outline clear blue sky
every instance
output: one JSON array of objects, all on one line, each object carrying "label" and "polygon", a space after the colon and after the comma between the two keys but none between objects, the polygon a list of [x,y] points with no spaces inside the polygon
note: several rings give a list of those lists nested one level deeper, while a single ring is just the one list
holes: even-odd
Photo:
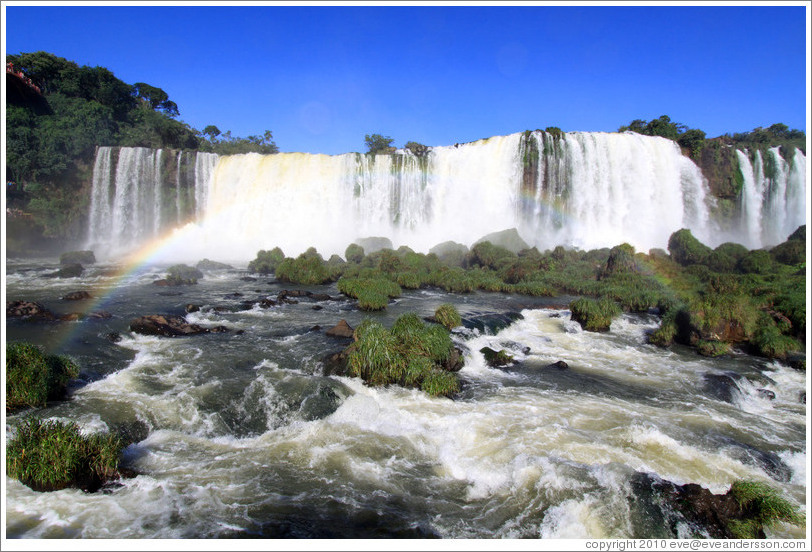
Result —
[{"label": "clear blue sky", "polygon": [[200,130],[211,123],[240,137],[271,130],[280,150],[333,154],[364,150],[364,134],[379,133],[393,138],[398,148],[411,139],[434,147],[553,125],[565,131],[612,131],[636,118],[648,120],[664,114],[711,137],[779,123],[807,131],[807,15],[805,7],[683,6],[460,6],[204,6],[193,4],[174,6],[19,6],[6,2],[6,54],[44,50],[84,65],[106,67],[125,83],[144,82],[164,89],[179,107],[181,120]]}]

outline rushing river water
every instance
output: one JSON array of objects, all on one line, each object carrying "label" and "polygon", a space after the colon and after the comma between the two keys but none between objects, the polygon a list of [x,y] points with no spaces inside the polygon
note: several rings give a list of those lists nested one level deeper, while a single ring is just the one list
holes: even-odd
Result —
[{"label": "rushing river water", "polygon": [[[151,283],[165,271],[156,267],[120,278],[115,264],[95,264],[79,279],[44,278],[58,267],[56,261],[25,262],[8,260],[6,298],[39,301],[55,313],[108,311],[112,318],[62,322],[6,321],[6,340],[33,340],[51,352],[71,355],[83,369],[70,399],[33,412],[38,417],[76,420],[85,431],[124,430],[136,441],[125,450],[124,465],[138,474],[93,495],[72,489],[40,494],[6,477],[7,537],[47,538],[376,537],[509,538],[614,538],[683,537],[697,534],[683,523],[670,528],[667,509],[640,488],[638,472],[680,483],[697,483],[719,494],[741,477],[768,482],[801,506],[806,502],[807,427],[805,374],[774,362],[738,354],[721,359],[706,359],[687,349],[664,350],[646,344],[646,333],[657,327],[657,317],[622,315],[606,334],[583,332],[566,309],[568,298],[538,299],[500,294],[451,295],[437,290],[406,291],[382,313],[363,314],[332,285],[306,288],[335,298],[233,312],[213,310],[297,288],[263,276],[246,282],[244,270],[209,272],[196,286],[158,287]],[[429,316],[445,301],[455,304],[466,322],[453,336],[465,355],[461,392],[454,400],[430,397],[417,390],[366,387],[359,379],[323,375],[322,358],[347,344],[324,333],[343,318],[355,327],[368,315],[389,326],[404,311]],[[190,302],[204,307],[186,319],[204,326],[225,325],[231,332],[179,338],[147,337],[129,332],[130,320],[145,314],[181,314]],[[517,362],[504,369],[489,368],[479,350],[485,346],[510,350]],[[778,526],[771,536],[803,538],[804,528]],[[88,290],[95,298],[84,302],[63,301],[61,296],[76,290]],[[492,323],[511,311],[523,315],[505,328]],[[7,417],[7,440],[27,412]],[[570,366],[565,370],[549,366],[561,359]]]}]

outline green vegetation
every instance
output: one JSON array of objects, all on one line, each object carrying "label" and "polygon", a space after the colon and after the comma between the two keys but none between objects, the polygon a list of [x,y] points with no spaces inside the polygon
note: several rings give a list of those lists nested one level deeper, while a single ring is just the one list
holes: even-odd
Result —
[{"label": "green vegetation", "polygon": [[613,318],[622,312],[619,306],[612,300],[604,297],[597,300],[589,298],[581,298],[570,303],[571,318],[579,323],[585,330],[599,332],[608,331]]},{"label": "green vegetation", "polygon": [[365,146],[366,144],[368,154],[386,154],[393,153],[396,148],[392,146],[394,139],[378,134],[373,134],[371,135],[365,135]]},{"label": "green vegetation", "polygon": [[785,522],[795,525],[803,525],[806,517],[789,501],[782,497],[776,489],[760,482],[740,480],[733,483],[729,492],[735,499],[743,512],[743,519],[731,521],[728,527],[735,539],[751,539],[763,537],[763,528],[779,522]]},{"label": "green vegetation", "polygon": [[296,258],[285,258],[276,268],[276,275],[277,279],[284,282],[288,282],[305,285],[314,285],[326,283],[333,279],[330,270],[315,249],[311,248]]},{"label": "green vegetation", "polygon": [[697,240],[688,229],[680,229],[671,235],[668,244],[668,250],[673,260],[678,263],[684,266],[695,264],[701,264],[710,254],[712,250]]},{"label": "green vegetation", "polygon": [[360,310],[372,311],[385,309],[390,298],[399,297],[402,292],[400,286],[396,283],[383,277],[371,278],[349,278],[343,277],[337,281],[339,291],[350,297],[357,299]]},{"label": "green vegetation", "polygon": [[350,373],[371,385],[377,386],[395,384],[407,387],[416,387],[433,396],[450,396],[459,391],[459,382],[455,374],[445,370],[444,366],[452,355],[453,345],[448,331],[440,325],[425,325],[415,313],[408,313],[399,317],[389,331],[376,321],[366,320],[356,329],[357,342],[350,346],[348,358]]},{"label": "green vegetation", "polygon": [[97,489],[107,480],[118,477],[118,464],[123,445],[119,438],[111,434],[82,435],[77,424],[28,418],[17,427],[15,435],[7,444],[7,476],[17,479],[34,490],[49,491],[72,487],[93,490]]},{"label": "green vegetation", "polygon": [[171,285],[193,285],[198,283],[198,280],[204,276],[202,272],[198,269],[184,264],[179,264],[168,267],[168,272],[165,280]]},{"label": "green vegetation", "polygon": [[46,405],[48,400],[56,400],[62,398],[65,394],[68,382],[78,376],[79,370],[77,365],[67,357],[45,354],[37,347],[29,343],[21,342],[8,342],[6,346],[6,410],[11,411],[28,407],[41,407]]},{"label": "green vegetation", "polygon": [[268,274],[274,273],[279,265],[285,260],[285,256],[283,252],[279,247],[275,247],[274,249],[269,251],[263,250],[258,251],[256,258],[249,263],[248,267],[248,271],[253,273]]},{"label": "green vegetation", "polygon": [[211,125],[202,133],[178,119],[180,110],[164,90],[146,83],[126,84],[106,68],[83,66],[47,52],[40,51],[6,56],[6,61],[32,81],[43,93],[32,100],[13,91],[7,99],[7,119],[6,180],[13,183],[11,195],[7,187],[8,205],[33,216],[34,225],[29,231],[41,232],[45,238],[80,238],[86,227],[84,220],[87,212],[94,154],[98,146],[133,146],[153,148],[192,149],[226,154],[251,152],[272,153],[278,151],[269,130],[261,136],[234,138]]},{"label": "green vegetation", "polygon": [[460,315],[455,306],[447,303],[439,306],[435,311],[434,319],[443,326],[450,330],[461,325],[462,325],[462,320]]}]

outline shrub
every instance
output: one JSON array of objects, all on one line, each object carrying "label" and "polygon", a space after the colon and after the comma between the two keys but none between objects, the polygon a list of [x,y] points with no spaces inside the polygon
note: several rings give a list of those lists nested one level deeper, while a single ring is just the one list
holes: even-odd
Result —
[{"label": "shrub", "polygon": [[296,259],[288,258],[281,262],[276,269],[276,276],[280,281],[306,285],[316,285],[326,283],[332,279],[331,272],[325,264],[320,255],[319,256],[312,248],[306,252],[299,255]]},{"label": "shrub", "polygon": [[773,270],[774,263],[770,254],[764,250],[752,250],[739,261],[738,266],[739,270],[744,273],[765,274]]},{"label": "shrub", "polygon": [[171,285],[192,285],[197,284],[198,280],[203,277],[203,273],[199,269],[183,264],[178,264],[168,268],[166,279]]},{"label": "shrub", "polygon": [[780,521],[796,525],[804,525],[805,517],[793,504],[781,496],[777,490],[763,483],[755,481],[738,480],[733,483],[729,492],[737,502],[744,514],[744,519],[731,521],[729,528],[734,538],[743,539],[753,539],[763,535],[763,527],[768,526]]},{"label": "shrub", "polygon": [[271,251],[261,250],[257,253],[257,257],[248,264],[248,271],[253,273],[268,274],[275,272],[278,266],[285,260],[285,256],[282,250],[278,246]]},{"label": "shrub", "polygon": [[799,350],[800,348],[796,340],[781,333],[777,326],[771,322],[767,322],[759,325],[750,340],[750,344],[755,348],[757,354],[769,358],[776,358],[781,359],[786,358],[787,353]]},{"label": "shrub", "polygon": [[462,325],[462,320],[458,311],[454,305],[447,303],[439,306],[435,311],[435,319],[443,326],[450,330],[461,325]]},{"label": "shrub", "polygon": [[78,376],[79,370],[75,363],[66,357],[54,355],[47,355],[34,345],[23,342],[11,342],[6,344],[6,410],[13,410],[26,407],[38,407],[45,406],[48,400],[55,400],[63,397],[69,380]]},{"label": "shrub", "polygon": [[351,374],[361,378],[371,385],[383,385],[396,384],[408,387],[419,387],[429,394],[447,396],[459,390],[459,383],[455,374],[443,370],[443,365],[453,352],[453,344],[447,330],[437,325],[426,326],[415,313],[407,313],[397,319],[391,330],[387,330],[378,322],[366,320],[356,329],[356,342],[349,347],[348,362]]},{"label": "shrub", "polygon": [[778,262],[787,265],[797,265],[806,262],[806,243],[797,239],[793,239],[784,242],[770,250],[771,256]]},{"label": "shrub", "polygon": [[485,267],[497,270],[508,265],[518,257],[506,248],[495,245],[488,241],[484,241],[474,245],[468,255],[466,262],[468,267],[477,266]]},{"label": "shrub", "polygon": [[613,247],[610,251],[609,257],[599,273],[599,280],[616,274],[626,274],[639,272],[635,258],[635,252],[634,247],[626,243]]},{"label": "shrub", "polygon": [[19,426],[13,439],[7,443],[7,474],[33,489],[39,491],[57,490],[69,487],[77,487],[86,490],[97,490],[105,481],[118,476],[118,462],[123,446],[121,439],[111,434],[80,435],[79,426],[72,422],[44,421],[34,418],[28,418]]},{"label": "shrub", "polygon": [[671,235],[668,242],[668,250],[673,260],[681,265],[686,266],[692,264],[703,263],[712,250],[696,239],[688,229],[680,229]]},{"label": "shrub", "polygon": [[570,303],[569,307],[572,314],[572,319],[578,322],[584,330],[600,332],[609,330],[613,318],[621,313],[621,309],[615,302],[610,299],[604,298],[597,300],[589,298],[581,298]]},{"label": "shrub", "polygon": [[363,260],[364,256],[364,248],[358,244],[352,243],[346,248],[345,253],[345,257],[348,262],[355,263],[359,263]]},{"label": "shrub", "polygon": [[[661,347],[667,347],[672,345],[677,334],[677,325],[673,315],[670,317],[664,317],[661,321],[660,326],[649,335],[648,341],[652,344]],[[675,313],[675,311],[668,311],[671,313]]]}]

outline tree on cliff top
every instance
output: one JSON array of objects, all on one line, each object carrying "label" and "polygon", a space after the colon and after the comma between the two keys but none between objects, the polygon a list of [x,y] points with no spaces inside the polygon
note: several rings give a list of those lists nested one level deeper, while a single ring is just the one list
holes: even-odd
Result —
[{"label": "tree on cliff top", "polygon": [[365,135],[365,143],[369,154],[385,154],[392,153],[396,150],[392,145],[394,140],[390,137],[386,137],[380,134],[374,134],[370,135]]}]

